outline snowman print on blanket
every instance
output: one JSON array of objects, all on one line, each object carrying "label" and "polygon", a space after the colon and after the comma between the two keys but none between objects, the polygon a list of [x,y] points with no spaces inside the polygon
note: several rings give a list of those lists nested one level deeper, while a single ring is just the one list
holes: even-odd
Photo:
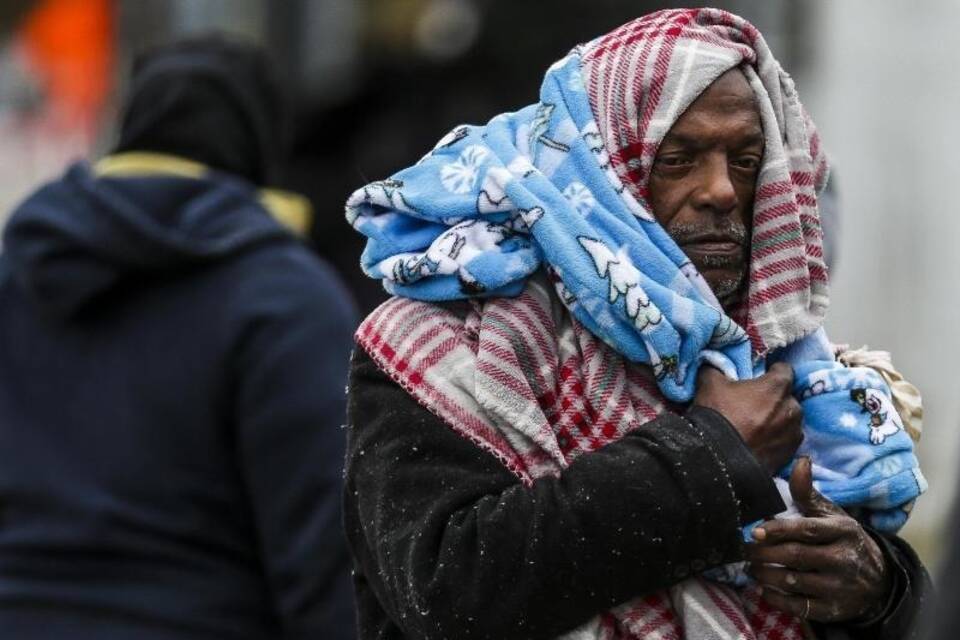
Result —
[{"label": "snowman print on blanket", "polygon": [[877,392],[870,389],[858,388],[850,390],[850,398],[861,407],[861,413],[870,413],[870,441],[877,446],[884,443],[887,437],[895,435],[901,428],[891,416],[891,411],[885,409],[882,398]]}]

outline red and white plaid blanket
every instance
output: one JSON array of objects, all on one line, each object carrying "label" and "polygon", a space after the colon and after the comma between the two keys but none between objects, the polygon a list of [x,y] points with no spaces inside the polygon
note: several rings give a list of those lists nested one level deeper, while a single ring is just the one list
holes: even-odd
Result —
[{"label": "red and white plaid blanket", "polygon": [[[521,296],[438,305],[401,298],[391,298],[366,319],[356,334],[357,343],[408,393],[446,422],[456,432],[493,455],[528,486],[538,477],[560,474],[575,458],[619,439],[671,407],[662,399],[649,367],[632,364],[577,323],[560,302],[546,276],[532,279]],[[801,621],[768,607],[752,589],[738,590],[694,577],[671,590],[632,600],[563,637],[571,639],[618,640],[638,639],[727,638],[766,640],[800,640],[803,636]]]}]

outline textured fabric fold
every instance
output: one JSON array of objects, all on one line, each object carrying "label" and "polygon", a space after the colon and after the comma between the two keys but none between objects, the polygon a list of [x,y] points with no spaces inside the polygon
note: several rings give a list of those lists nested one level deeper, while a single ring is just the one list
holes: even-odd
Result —
[{"label": "textured fabric fold", "polygon": [[891,390],[878,372],[871,368],[859,366],[850,367],[838,362],[808,361],[795,366],[794,394],[802,404],[806,437],[796,455],[810,457],[819,491],[841,506],[864,512],[863,517],[877,530],[890,533],[898,531],[906,522],[915,499],[928,488],[914,452],[914,443],[893,401]]}]

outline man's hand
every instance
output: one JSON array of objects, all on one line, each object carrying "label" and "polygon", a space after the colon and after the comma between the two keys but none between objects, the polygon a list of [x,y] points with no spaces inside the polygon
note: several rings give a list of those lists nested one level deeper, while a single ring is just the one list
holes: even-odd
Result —
[{"label": "man's hand", "polygon": [[790,479],[790,490],[796,504],[805,517],[767,521],[754,530],[755,544],[748,545],[747,558],[751,563],[749,572],[762,587],[764,599],[777,608],[789,613],[821,622],[835,622],[867,619],[878,614],[883,607],[891,585],[891,579],[881,551],[876,543],[853,518],[813,489],[809,458],[802,458],[797,462]]},{"label": "man's hand", "polygon": [[790,366],[782,363],[774,364],[766,374],[754,379],[740,382],[729,380],[716,369],[704,363],[698,375],[697,392],[693,400],[694,404],[713,409],[725,417],[735,428],[758,460],[772,474],[784,467],[793,457],[803,438],[801,423],[802,412],[799,403],[792,397],[793,371]]}]

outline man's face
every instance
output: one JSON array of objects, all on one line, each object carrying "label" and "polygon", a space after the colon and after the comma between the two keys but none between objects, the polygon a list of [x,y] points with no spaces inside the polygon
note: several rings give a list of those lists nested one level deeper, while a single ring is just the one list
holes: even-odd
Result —
[{"label": "man's face", "polygon": [[728,310],[738,302],[747,277],[754,192],[764,150],[763,131],[754,95],[742,70],[732,69],[721,76],[702,93],[676,122],[660,144],[649,179],[649,200],[655,217],[703,275],[724,308]]}]

